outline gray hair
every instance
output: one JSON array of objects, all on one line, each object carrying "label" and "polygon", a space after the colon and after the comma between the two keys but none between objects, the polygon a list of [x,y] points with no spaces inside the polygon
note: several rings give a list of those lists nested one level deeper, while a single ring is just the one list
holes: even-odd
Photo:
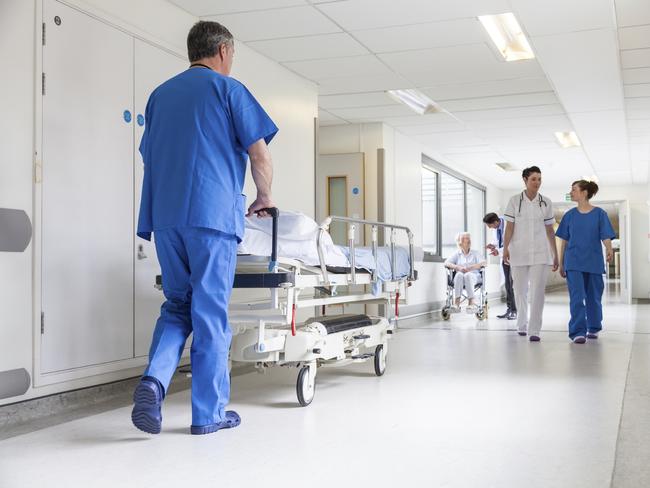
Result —
[{"label": "gray hair", "polygon": [[456,242],[459,247],[460,247],[463,237],[467,236],[470,240],[471,242],[471,235],[469,232],[465,231],[463,232],[461,232],[456,235]]},{"label": "gray hair", "polygon": [[188,56],[190,62],[195,62],[201,59],[213,57],[219,52],[220,46],[224,44],[233,46],[233,37],[227,28],[217,22],[209,21],[198,21],[191,29],[188,34],[187,40]]}]

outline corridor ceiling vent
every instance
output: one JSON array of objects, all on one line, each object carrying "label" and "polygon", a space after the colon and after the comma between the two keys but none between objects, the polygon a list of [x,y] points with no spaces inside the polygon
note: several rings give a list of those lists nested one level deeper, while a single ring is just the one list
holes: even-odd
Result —
[{"label": "corridor ceiling vent", "polygon": [[575,132],[571,131],[569,132],[554,132],[555,136],[559,144],[563,148],[567,148],[578,147],[582,146]]},{"label": "corridor ceiling vent", "polygon": [[413,89],[407,89],[403,90],[390,90],[386,91],[386,94],[396,101],[397,101],[405,105],[418,114],[422,115],[426,114],[445,113],[446,111],[425,95],[417,90]]},{"label": "corridor ceiling vent", "polygon": [[506,162],[501,162],[503,163],[496,163],[496,167],[497,166],[504,171],[509,172],[517,172],[520,170],[519,169],[511,164]]},{"label": "corridor ceiling vent", "polygon": [[480,16],[478,18],[487,32],[493,42],[506,61],[516,61],[536,58],[525,35],[516,18],[513,13],[503,13],[505,14]]}]

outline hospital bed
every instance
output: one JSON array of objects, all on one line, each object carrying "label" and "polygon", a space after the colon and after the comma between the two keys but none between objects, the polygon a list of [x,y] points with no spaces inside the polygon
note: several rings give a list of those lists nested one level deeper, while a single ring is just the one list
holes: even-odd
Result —
[{"label": "hospital bed", "polygon": [[[299,404],[306,407],[314,398],[317,369],[326,366],[342,366],[350,363],[372,361],[376,376],[383,375],[387,366],[388,341],[397,325],[400,301],[404,302],[408,287],[418,277],[414,265],[413,235],[407,227],[346,217],[328,216],[318,227],[315,239],[301,244],[316,247],[317,259],[309,264],[290,256],[281,256],[278,252],[278,230],[279,210],[267,209],[272,216],[271,250],[263,255],[239,255],[233,287],[240,289],[266,289],[265,298],[230,304],[229,319],[233,335],[230,354],[231,361],[253,363],[261,371],[274,366],[298,368],[296,391]],[[383,305],[383,316],[374,316],[363,313],[326,315],[326,307],[346,304]],[[347,224],[348,246],[332,248],[328,230],[333,221]],[[363,249],[355,245],[355,237],[358,226],[371,226],[371,246]],[[308,309],[312,317],[298,325],[296,317],[299,309]],[[404,232],[408,240],[408,250],[396,245],[397,232]],[[389,246],[378,246],[380,231],[388,234]],[[341,251],[347,258],[346,262],[336,259],[333,267],[328,255],[333,252],[340,258]]]}]

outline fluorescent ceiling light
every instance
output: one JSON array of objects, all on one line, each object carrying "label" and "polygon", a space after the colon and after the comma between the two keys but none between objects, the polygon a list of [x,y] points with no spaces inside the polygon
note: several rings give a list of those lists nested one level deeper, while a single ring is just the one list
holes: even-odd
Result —
[{"label": "fluorescent ceiling light", "polygon": [[534,58],[535,56],[516,18],[513,13],[503,13],[505,14],[480,16],[478,18],[483,25],[493,42],[506,61],[515,61]]},{"label": "fluorescent ceiling light", "polygon": [[509,172],[513,172],[520,171],[516,167],[509,163],[505,162],[501,163],[495,163],[498,167],[504,171]]},{"label": "fluorescent ceiling light", "polygon": [[555,132],[555,137],[557,138],[559,145],[563,148],[579,147],[581,144],[575,132],[571,131],[569,132]]},{"label": "fluorescent ceiling light", "polygon": [[408,89],[404,90],[389,90],[385,92],[393,99],[407,106],[420,115],[445,112],[441,107],[422,93],[413,89]]}]

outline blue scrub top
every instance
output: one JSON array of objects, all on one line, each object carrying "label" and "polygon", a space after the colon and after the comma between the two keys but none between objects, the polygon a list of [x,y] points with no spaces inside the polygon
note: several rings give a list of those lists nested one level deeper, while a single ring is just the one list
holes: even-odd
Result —
[{"label": "blue scrub top", "polygon": [[606,212],[598,207],[594,207],[588,214],[579,213],[577,207],[567,211],[563,217],[556,232],[556,236],[568,242],[564,256],[564,269],[568,271],[578,271],[599,274],[605,273],[604,263],[601,240],[614,239],[616,236]]},{"label": "blue scrub top", "polygon": [[150,241],[152,231],[186,227],[201,227],[213,229],[243,238],[246,201],[242,194],[248,158],[247,148],[261,138],[268,144],[279,129],[243,84],[232,78],[221,75],[210,69],[197,67],[186,70],[157,87],[148,100],[145,116],[145,130],[139,147],[144,163],[144,177],[137,235]]}]

